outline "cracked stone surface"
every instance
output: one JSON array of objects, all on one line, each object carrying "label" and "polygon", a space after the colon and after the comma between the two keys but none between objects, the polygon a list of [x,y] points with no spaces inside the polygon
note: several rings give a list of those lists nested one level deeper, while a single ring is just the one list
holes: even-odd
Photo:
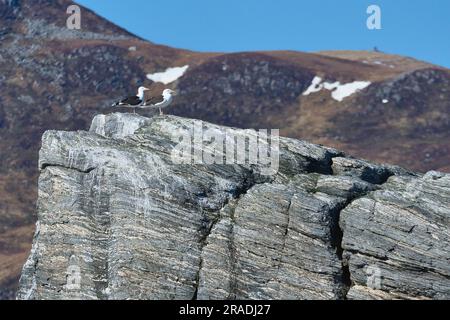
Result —
[{"label": "cracked stone surface", "polygon": [[367,196],[356,200],[341,212],[341,226],[344,231],[342,246],[345,251],[345,258],[350,268],[352,279],[355,284],[348,293],[348,298],[361,299],[400,299],[405,297],[443,299],[450,299],[450,175],[430,171],[421,178],[402,176],[391,177],[383,187]]},{"label": "cracked stone surface", "polygon": [[[287,138],[279,138],[280,154],[279,171],[267,176],[262,165],[236,164],[177,164],[172,161],[171,152],[179,142],[178,135],[198,121],[174,116],[141,117],[137,114],[96,115],[88,132],[47,131],[43,136],[39,164],[40,171],[37,227],[31,254],[23,269],[17,299],[450,299],[450,175],[436,172],[418,175],[398,167],[375,164],[349,157],[337,150]],[[253,131],[228,128],[202,122],[203,129],[212,132],[231,132],[238,137],[255,135]],[[204,148],[211,148],[211,144],[205,143]]]}]

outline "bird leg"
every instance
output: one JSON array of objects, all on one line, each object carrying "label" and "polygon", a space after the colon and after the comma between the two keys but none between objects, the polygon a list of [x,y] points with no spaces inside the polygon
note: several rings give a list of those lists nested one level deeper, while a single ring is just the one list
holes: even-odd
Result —
[{"label": "bird leg", "polygon": [[162,109],[160,107],[159,109],[160,115],[163,115]]}]

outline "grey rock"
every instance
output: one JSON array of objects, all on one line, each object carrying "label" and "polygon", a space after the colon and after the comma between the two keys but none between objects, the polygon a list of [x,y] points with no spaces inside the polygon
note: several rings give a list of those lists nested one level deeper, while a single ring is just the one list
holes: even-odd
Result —
[{"label": "grey rock", "polygon": [[381,190],[376,191],[365,197],[356,200],[341,212],[341,227],[344,231],[342,245],[346,262],[349,266],[352,280],[355,285],[349,291],[348,298],[360,299],[367,298],[416,298],[449,299],[450,295],[450,174],[430,172],[420,178],[397,176],[391,177]]},{"label": "grey rock", "polygon": [[351,177],[347,176],[321,176],[317,182],[317,190],[327,194],[345,198],[348,200],[351,200],[370,191],[377,189],[377,186],[369,183],[358,178]]},{"label": "grey rock", "polygon": [[[169,116],[146,118],[132,114],[96,115],[88,132],[47,131],[43,136],[39,162],[40,171],[37,227],[31,254],[23,269],[17,299],[336,299],[449,298],[449,258],[450,176],[435,171],[419,177],[402,169],[349,158],[337,150],[288,138],[279,138],[279,167],[269,175],[261,163],[223,164],[175,163],[172,150],[181,142],[179,138],[197,123],[206,131],[218,134],[230,133],[239,138],[256,136],[256,131],[227,128],[195,120]],[[212,147],[212,141],[205,141],[202,146],[191,145],[193,154]],[[219,160],[225,156],[224,150],[215,154]]]},{"label": "grey rock", "polygon": [[304,191],[301,186],[288,186],[277,184],[262,184],[252,188],[230,209],[231,213],[223,218],[213,229],[203,250],[203,262],[200,274],[199,299],[335,299],[345,297],[346,288],[343,279],[341,261],[334,246],[333,229],[337,224],[336,208],[341,203],[331,197],[310,194]]},{"label": "grey rock", "polygon": [[381,184],[385,182],[390,176],[395,175],[417,175],[399,166],[374,164],[364,160],[351,158],[352,157],[333,157],[333,163],[332,167],[334,175],[344,175],[349,176],[356,177],[363,180],[373,184]]}]

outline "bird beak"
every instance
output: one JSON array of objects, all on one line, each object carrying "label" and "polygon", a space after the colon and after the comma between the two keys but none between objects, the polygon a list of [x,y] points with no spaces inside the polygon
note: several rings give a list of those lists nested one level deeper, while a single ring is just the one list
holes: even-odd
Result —
[{"label": "bird beak", "polygon": [[178,92],[176,91],[172,91],[172,93],[174,96],[178,95]]}]

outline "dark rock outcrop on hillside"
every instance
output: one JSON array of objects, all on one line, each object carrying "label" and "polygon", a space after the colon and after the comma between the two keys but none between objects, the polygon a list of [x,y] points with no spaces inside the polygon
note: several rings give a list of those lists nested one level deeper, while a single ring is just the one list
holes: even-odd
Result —
[{"label": "dark rock outcrop on hillside", "polygon": [[[289,63],[277,59],[266,54],[256,53],[240,53],[219,56],[204,63],[193,71],[189,73],[189,77],[181,78],[178,87],[182,101],[173,107],[177,115],[186,115],[219,124],[244,128],[260,128],[273,127],[273,115],[285,113],[287,106],[297,105],[299,98],[309,86],[315,73],[305,68],[298,68]],[[248,108],[242,106],[253,106]]]},{"label": "dark rock outcrop on hillside", "polygon": [[[337,150],[288,138],[279,138],[279,170],[267,175],[263,165],[235,164],[178,164],[173,161],[173,151],[179,144],[179,135],[190,131],[196,120],[169,116],[146,118],[131,114],[96,115],[89,132],[47,131],[43,137],[39,162],[40,172],[37,228],[32,251],[23,269],[18,299],[361,299],[450,299],[450,174],[435,172],[419,175],[394,166],[375,164],[349,157]],[[219,134],[230,133],[237,137],[254,137],[255,131],[228,128],[201,122],[203,132]],[[205,139],[202,150],[212,150],[212,140]],[[191,151],[198,155],[198,145],[194,144]]]}]

